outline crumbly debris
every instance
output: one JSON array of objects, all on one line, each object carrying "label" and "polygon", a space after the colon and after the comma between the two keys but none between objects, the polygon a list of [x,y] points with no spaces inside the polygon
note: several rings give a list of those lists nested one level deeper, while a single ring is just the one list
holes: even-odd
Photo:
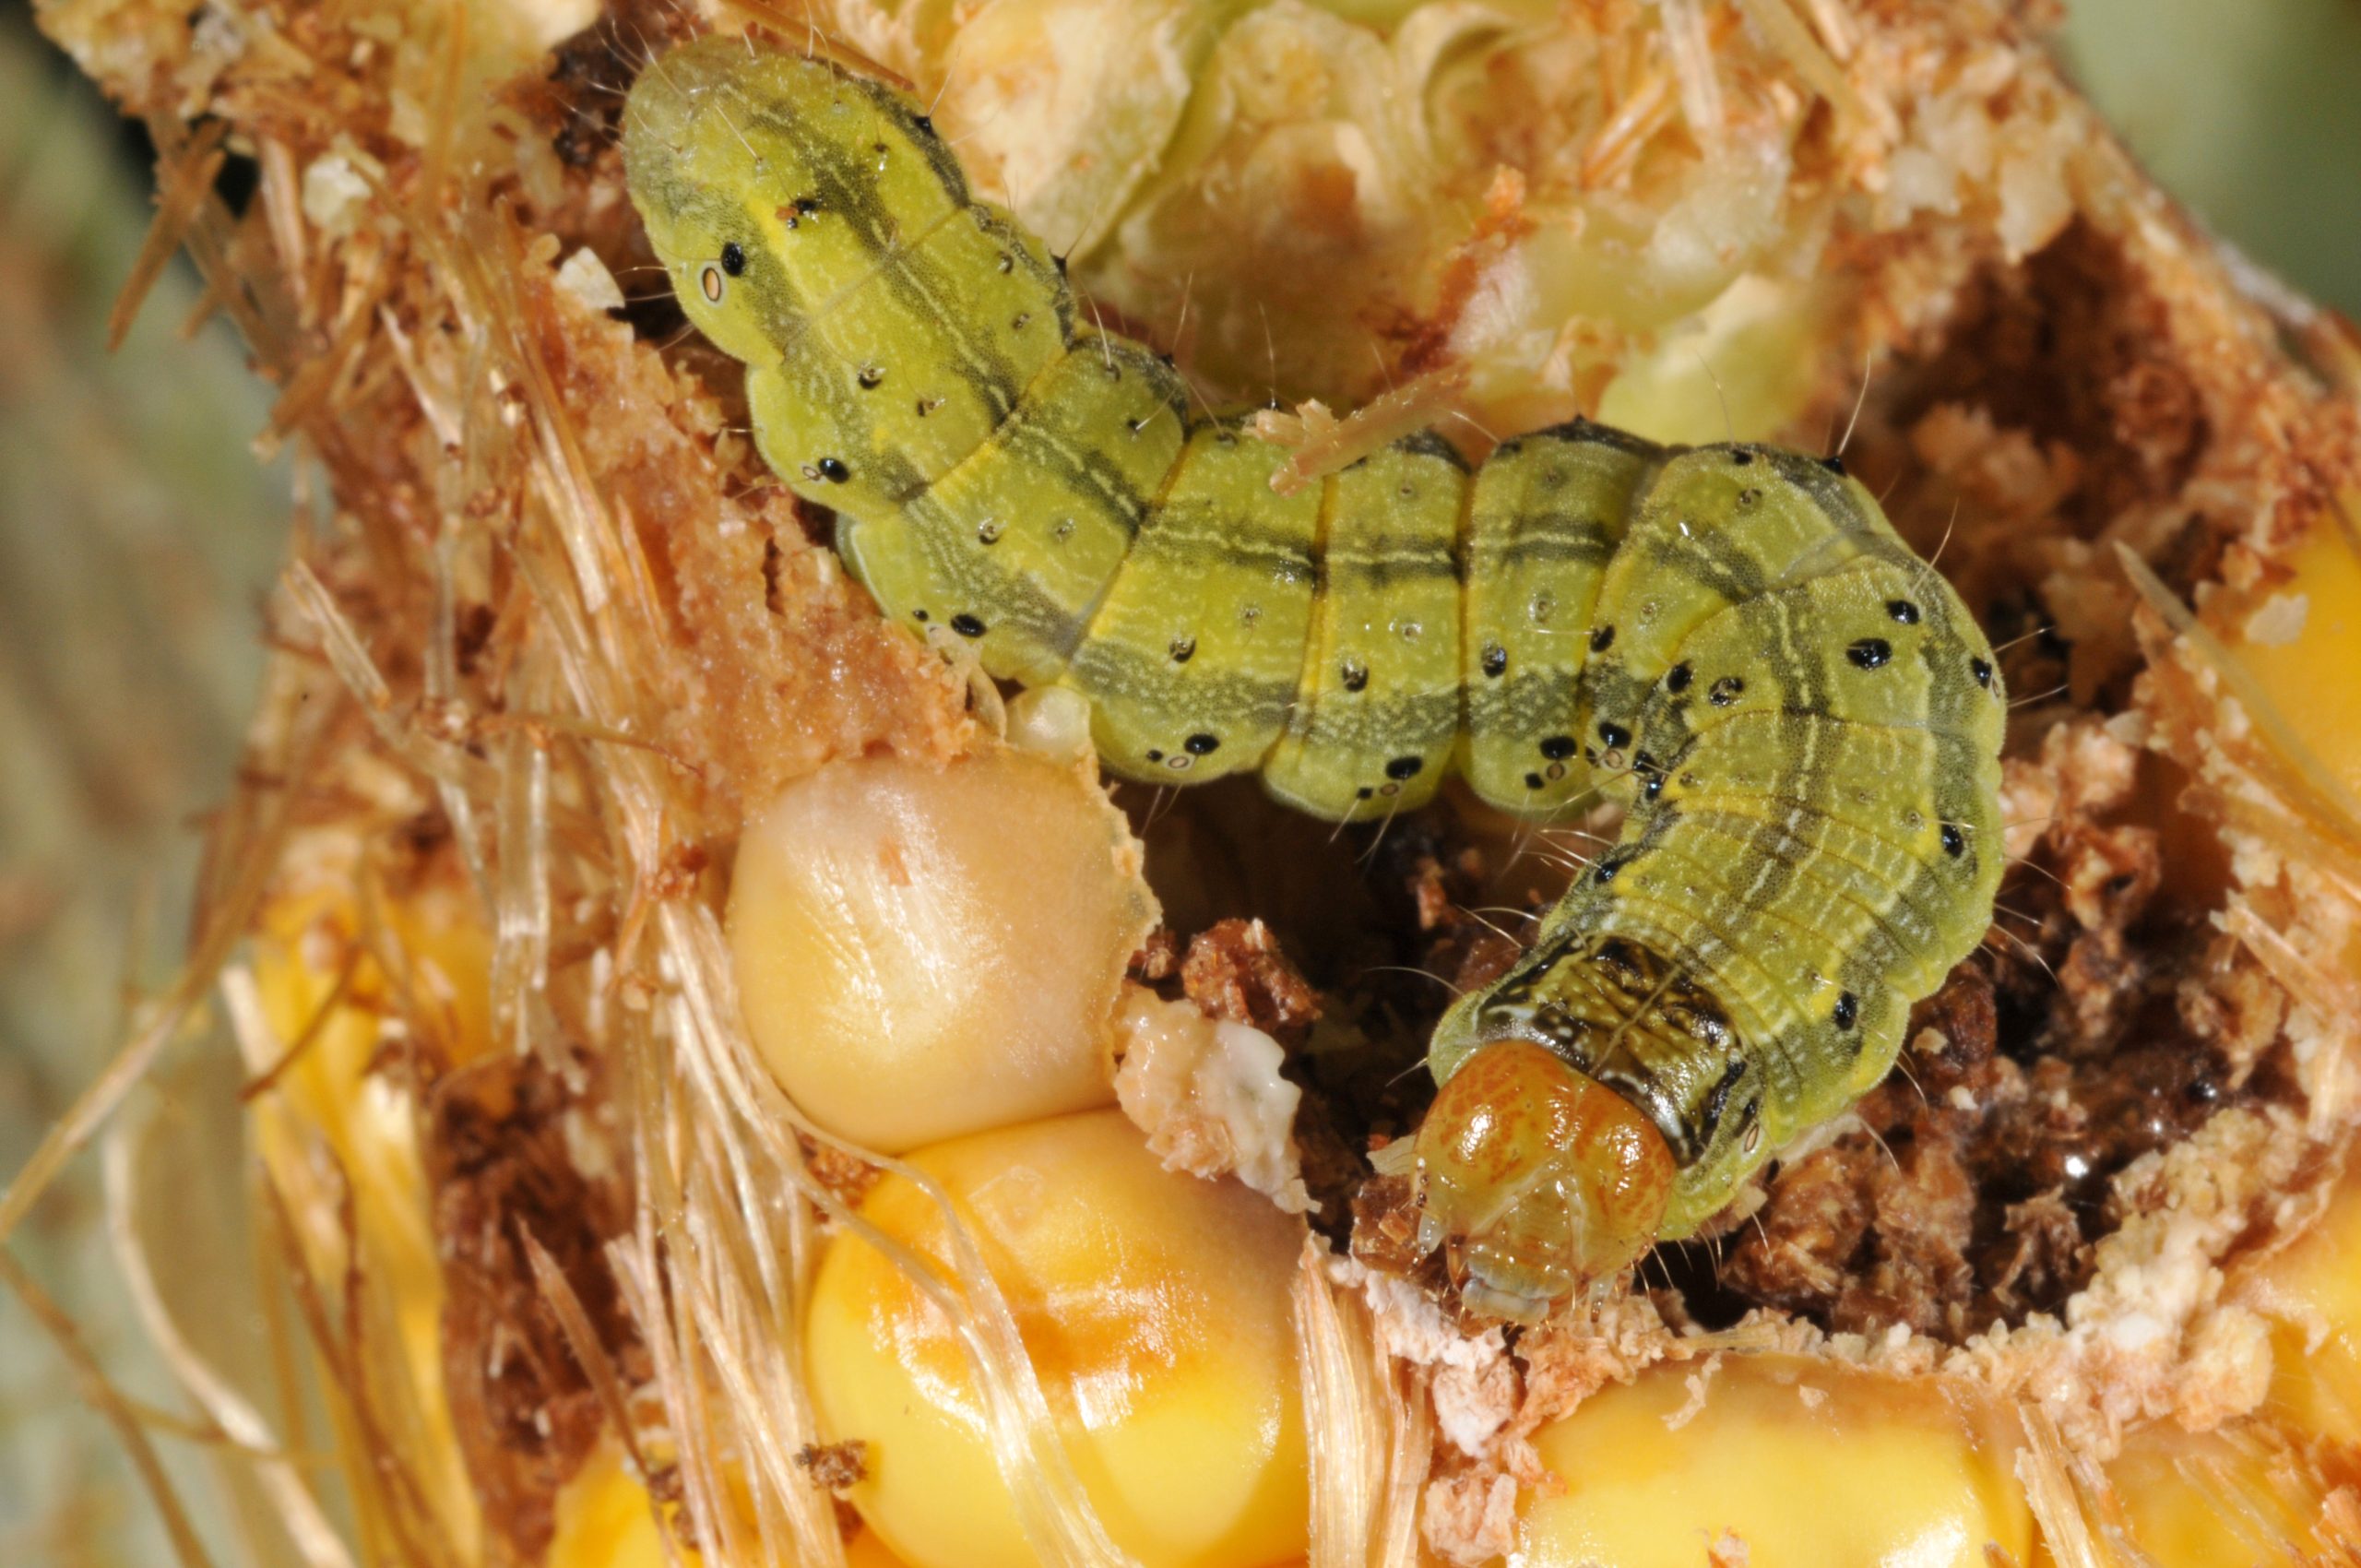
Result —
[{"label": "crumbly debris", "polygon": [[1445,1315],[1433,1297],[1398,1277],[1368,1270],[1348,1259],[1337,1259],[1331,1272],[1341,1282],[1358,1286],[1370,1311],[1381,1354],[1425,1371],[1439,1433],[1467,1460],[1482,1460],[1491,1452],[1494,1438],[1508,1425],[1522,1399],[1521,1381],[1508,1353],[1504,1336],[1496,1324],[1471,1334]]},{"label": "crumbly debris", "polygon": [[848,1209],[857,1209],[884,1174],[879,1166],[848,1153],[835,1145],[799,1135],[799,1143],[810,1174]]},{"label": "crumbly debris", "polygon": [[[2142,610],[2143,640],[2154,656],[2142,680],[2144,742],[2194,778],[2193,800],[2217,816],[2233,897],[2215,918],[2226,943],[2212,985],[2193,985],[2183,1004],[2194,1026],[2229,1031],[2242,1059],[2257,1063],[2272,1043],[2256,1037],[2275,1017],[2288,1066],[2308,1109],[2308,1130],[2315,1138],[2331,1136],[2361,1109],[2361,984],[2351,979],[2349,956],[2361,939],[2361,851],[2355,844],[2355,825],[2324,801],[2319,780],[2256,731],[2243,700],[2228,695],[2215,655],[2188,640],[2169,640],[2161,623]],[[2263,554],[2237,544],[2225,553],[2225,570],[2250,585],[2270,576]]]},{"label": "crumbly debris", "polygon": [[1467,1324],[1439,1290],[1350,1256],[1330,1258],[1327,1273],[1336,1284],[1362,1294],[1381,1356],[1418,1372],[1442,1440],[1419,1517],[1428,1545],[1445,1560],[1472,1568],[1508,1550],[1518,1489],[1552,1484],[1532,1441],[1536,1433],[1609,1383],[1627,1382],[1657,1360],[1697,1353],[1673,1333],[1647,1297],[1608,1297],[1574,1322],[1519,1333],[1513,1344],[1500,1324]]},{"label": "crumbly debris", "polygon": [[1605,1298],[1574,1318],[1521,1336],[1516,1349],[1525,1378],[1525,1399],[1502,1436],[1501,1462],[1530,1483],[1539,1483],[1546,1475],[1530,1443],[1532,1435],[1608,1384],[1628,1383],[1643,1371],[1665,1360],[1684,1360],[1706,1352],[1696,1342],[1675,1336],[1654,1301],[1644,1294]]},{"label": "crumbly debris", "polygon": [[1169,979],[1179,972],[1180,955],[1176,938],[1168,927],[1159,924],[1147,937],[1127,964],[1127,973],[1134,981],[1152,986]]},{"label": "crumbly debris", "polygon": [[1429,1548],[1447,1562],[1468,1568],[1503,1557],[1516,1548],[1516,1507],[1519,1485],[1513,1476],[1494,1472],[1472,1471],[1433,1479],[1425,1490],[1419,1518],[1422,1536]]},{"label": "crumbly debris", "polygon": [[623,1304],[602,1249],[630,1226],[628,1197],[621,1183],[583,1174],[572,1156],[568,1123],[584,1108],[536,1058],[494,1061],[446,1076],[431,1095],[427,1157],[433,1190],[433,1220],[444,1267],[443,1369],[457,1434],[485,1517],[523,1561],[536,1561],[553,1533],[555,1496],[597,1443],[604,1417],[597,1394],[528,1258],[533,1245],[549,1253],[608,1359],[629,1384],[648,1376],[649,1360]]},{"label": "crumbly debris", "polygon": [[[1378,1274],[1440,1290],[1446,1282],[1440,1264],[1417,1249],[1416,1241],[1419,1209],[1413,1178],[1406,1174],[1379,1173],[1359,1183],[1353,1196],[1353,1220],[1349,1258]],[[1406,1142],[1388,1142],[1382,1149],[1395,1159],[1410,1146]]]},{"label": "crumbly debris", "polygon": [[1683,1381],[1687,1395],[1683,1404],[1664,1419],[1667,1430],[1678,1431],[1697,1418],[1705,1408],[1712,1381],[1722,1366],[1722,1356],[1709,1355],[1696,1371],[1685,1374]]},{"label": "crumbly debris", "polygon": [[2266,1325],[2257,1313],[2225,1300],[2222,1262],[2268,1222],[2278,1194],[2294,1187],[2312,1157],[2286,1112],[2233,1110],[2216,1116],[2193,1136],[2141,1158],[2122,1173],[2114,1192],[2121,1225],[2095,1246],[2090,1283],[2069,1302],[2063,1324],[2042,1318],[2015,1332],[1997,1332],[1951,1353],[1945,1369],[1975,1376],[2004,1394],[2038,1400],[2079,1450],[2102,1456],[2112,1454],[2124,1427],[2139,1420],[2168,1420],[2201,1431],[2256,1408],[2267,1389],[2272,1363]]},{"label": "crumbly debris", "polygon": [[675,632],[682,644],[661,671],[681,684],[662,720],[666,742],[725,805],[753,806],[825,761],[882,745],[906,754],[945,759],[970,743],[964,688],[954,671],[922,644],[884,624],[833,553],[812,540],[791,497],[765,472],[742,439],[723,433],[736,414],[712,394],[669,371],[653,349],[559,285],[554,273],[536,272],[524,279],[525,298],[544,309],[542,341],[598,489],[623,517],[650,531],[649,548],[669,560]]},{"label": "crumbly debris", "polygon": [[1321,1015],[1320,1000],[1262,921],[1228,920],[1194,935],[1178,969],[1186,996],[1208,1017],[1249,1025],[1286,1044],[1299,1043]]},{"label": "crumbly debris", "polygon": [[816,1486],[832,1492],[845,1492],[866,1478],[868,1443],[865,1440],[855,1439],[832,1443],[803,1445],[792,1456],[792,1462]]},{"label": "crumbly debris", "polygon": [[1509,1420],[1515,1408],[1518,1385],[1514,1369],[1505,1358],[1471,1367],[1447,1363],[1436,1369],[1427,1387],[1439,1433],[1448,1442],[1470,1457],[1481,1457]]}]

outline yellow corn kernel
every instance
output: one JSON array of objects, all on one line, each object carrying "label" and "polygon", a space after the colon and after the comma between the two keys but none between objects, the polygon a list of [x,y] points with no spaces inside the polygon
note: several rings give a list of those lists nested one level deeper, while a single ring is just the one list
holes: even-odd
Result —
[{"label": "yellow corn kernel", "polygon": [[894,1555],[872,1530],[863,1529],[846,1544],[847,1568],[907,1568],[901,1560]]},{"label": "yellow corn kernel", "polygon": [[[666,1552],[658,1518],[647,1491],[624,1463],[619,1445],[611,1440],[600,1444],[559,1493],[555,1506],[555,1529],[541,1568],[674,1568]],[[872,1531],[862,1529],[844,1545],[847,1568],[906,1568]],[[684,1547],[679,1551],[679,1568],[700,1568],[702,1554]]]},{"label": "yellow corn kernel", "polygon": [[2286,1563],[2343,1562],[2331,1520],[2325,1511],[2332,1490],[2300,1450],[2266,1426],[2248,1424],[2198,1435],[2167,1424],[2142,1429],[2127,1436],[2122,1451],[2106,1468],[2131,1540],[2147,1568],[2234,1568]]},{"label": "yellow corn kernel", "polygon": [[[419,1135],[419,1108],[397,1076],[375,1070],[389,1019],[404,1025],[418,1051],[455,1067],[477,1060],[492,1048],[489,994],[492,941],[464,887],[432,883],[372,906],[364,921],[350,869],[326,859],[332,867],[314,886],[287,893],[263,909],[251,950],[254,1008],[264,1029],[240,1032],[250,1075],[269,1087],[255,1100],[256,1145],[282,1192],[298,1201],[298,1236],[315,1283],[335,1289],[351,1260],[309,1145],[315,1138],[332,1157],[369,1280],[389,1307],[413,1406],[432,1437],[420,1450],[433,1456],[423,1479],[458,1529],[472,1529],[474,1499],[466,1482],[443,1382],[441,1327],[445,1291]],[[317,1194],[308,1211],[299,1202],[304,1194]]]},{"label": "yellow corn kernel", "polygon": [[1538,1436],[1542,1459],[1566,1484],[1560,1494],[1530,1497],[1518,1526],[1518,1568],[1693,1568],[1726,1533],[1747,1547],[1750,1562],[1833,1568],[1989,1568],[1988,1542],[2021,1562],[2031,1562],[2032,1523],[2011,1471],[2012,1448],[1971,1402],[1928,1382],[1893,1379],[1798,1358],[1725,1356],[1713,1365],[1661,1365],[1629,1385],[1603,1390]]},{"label": "yellow corn kernel", "polygon": [[2253,605],[2235,630],[2235,653],[2277,706],[2282,716],[2331,775],[2350,788],[2361,790],[2361,684],[2333,674],[2361,668],[2361,545],[2332,520],[2316,528],[2288,559],[2294,579]]},{"label": "yellow corn kernel", "polygon": [[[647,1491],[623,1462],[619,1446],[611,1439],[597,1448],[558,1495],[555,1509],[555,1531],[544,1560],[544,1568],[671,1568]],[[696,1555],[682,1553],[685,1568],[695,1568]]]},{"label": "yellow corn kernel", "polygon": [[2253,1259],[2232,1277],[2234,1297],[2265,1314],[2272,1321],[2272,1380],[2263,1408],[2278,1422],[2345,1444],[2361,1443],[2361,1173],[2348,1172],[2315,1224],[2290,1244]]},{"label": "yellow corn kernel", "polygon": [[744,834],[738,853],[728,921],[745,1020],[753,1039],[782,1086],[815,1121],[844,1136],[891,1152],[994,1126],[1111,1103],[1111,1028],[1125,966],[1157,918],[1123,819],[1080,772],[1006,749],[939,768],[890,757],[839,764],[792,784]]},{"label": "yellow corn kernel", "polygon": [[[995,1131],[926,1148],[913,1161],[944,1185],[1006,1297],[1086,1493],[1112,1537],[1148,1568],[1266,1568],[1303,1553],[1307,1520],[1306,1463],[1289,1299],[1301,1229],[1236,1182],[1208,1182],[1164,1170],[1119,1113],[1092,1112]],[[867,1475],[849,1495],[877,1537],[912,1568],[1029,1568],[1034,1562],[986,1442],[984,1414],[958,1340],[939,1311],[872,1246],[848,1235],[831,1244],[815,1285],[807,1342],[813,1399],[830,1440],[864,1440]],[[887,1234],[938,1260],[949,1255],[940,1213],[914,1184],[889,1177],[867,1199],[861,1213]]]}]

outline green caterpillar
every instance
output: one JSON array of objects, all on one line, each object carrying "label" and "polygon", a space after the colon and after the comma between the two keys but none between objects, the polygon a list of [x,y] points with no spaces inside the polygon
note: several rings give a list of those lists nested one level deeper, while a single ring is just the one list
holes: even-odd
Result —
[{"label": "green caterpillar", "polygon": [[1708,1218],[1783,1141],[1845,1108],[1891,1067],[1908,1013],[1983,936],[2002,863],[1997,788],[2005,706],[1990,647],[1958,599],[1835,461],[1748,444],[1672,450],[1584,422],[1520,436],[1474,468],[1431,433],[1403,440],[1287,497],[1270,483],[1287,454],[1230,418],[1192,418],[1180,375],[1153,350],[1079,321],[1061,264],[1003,211],[973,199],[953,155],[906,96],[829,63],[710,38],[676,49],[644,71],[628,102],[623,149],[631,194],[693,323],[742,362],[759,449],[795,493],[838,514],[840,552],[890,615],[968,638],[993,675],[1081,692],[1106,766],[1131,778],[1185,783],[1253,768],[1275,796],[1324,818],[1363,819],[1420,805],[1454,769],[1492,803],[1543,814],[1607,789],[1629,802],[1621,837],[1548,917],[1530,953],[1443,1018],[1430,1054],[1441,1092],[1414,1145],[1427,1246],[1445,1246],[1470,1308],[1528,1321]]}]

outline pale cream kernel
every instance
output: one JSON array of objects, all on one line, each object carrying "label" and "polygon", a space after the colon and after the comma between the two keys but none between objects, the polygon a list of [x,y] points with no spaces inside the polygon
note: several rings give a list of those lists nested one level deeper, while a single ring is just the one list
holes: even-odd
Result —
[{"label": "pale cream kernel", "polygon": [[1112,1025],[1127,963],[1157,919],[1125,823],[1098,789],[1072,768],[1002,748],[941,768],[888,757],[835,764],[789,786],[742,837],[727,920],[744,1017],[752,1039],[783,1087],[814,1121],[840,1135],[889,1153],[966,1133],[1112,1102]]},{"label": "pale cream kernel", "polygon": [[[1008,1301],[1086,1493],[1114,1541],[1146,1568],[1266,1568],[1301,1556],[1308,1514],[1306,1458],[1289,1299],[1303,1229],[1241,1184],[1166,1171],[1121,1115],[1108,1111],[1033,1123],[932,1146],[911,1159],[945,1187]],[[848,1233],[831,1242],[815,1284],[806,1342],[814,1404],[828,1440],[862,1440],[867,1475],[848,1494],[880,1540],[911,1568],[1031,1568],[1035,1562],[985,1438],[985,1417],[960,1341],[938,1309],[870,1244]],[[949,1253],[940,1213],[915,1184],[889,1176],[863,1204],[862,1216],[891,1236],[940,1261]]]}]

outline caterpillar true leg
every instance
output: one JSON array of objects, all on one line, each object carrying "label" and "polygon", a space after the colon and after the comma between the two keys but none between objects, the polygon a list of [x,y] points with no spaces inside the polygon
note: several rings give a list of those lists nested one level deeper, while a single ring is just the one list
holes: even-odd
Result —
[{"label": "caterpillar true leg", "polygon": [[1475,467],[1431,430],[1401,438],[1287,496],[1272,486],[1290,454],[1231,419],[1193,420],[1180,378],[1148,348],[1080,325],[1060,266],[1005,214],[972,199],[955,160],[914,102],[831,64],[710,39],[674,50],[633,89],[624,144],[631,190],[685,311],[718,345],[745,362],[758,446],[792,490],[837,512],[844,555],[891,616],[967,638],[993,675],[1080,692],[1109,769],[1166,785],[1255,769],[1280,799],[1336,821],[1383,819],[1424,802],[1453,769],[1495,805],[1541,815],[1597,791],[1627,805],[1621,835],[1548,916],[1522,960],[1444,1015],[1429,1056],[1441,1092],[1414,1145],[1427,1246],[1446,1248],[1477,1311],[1531,1319],[1707,1218],[1782,1142],[1847,1106],[1892,1066],[1908,1012],[1982,936],[2000,871],[1997,760],[2006,707],[1989,647],[1966,610],[1836,461],[1740,443],[1679,451],[1584,422],[1509,439]]}]

